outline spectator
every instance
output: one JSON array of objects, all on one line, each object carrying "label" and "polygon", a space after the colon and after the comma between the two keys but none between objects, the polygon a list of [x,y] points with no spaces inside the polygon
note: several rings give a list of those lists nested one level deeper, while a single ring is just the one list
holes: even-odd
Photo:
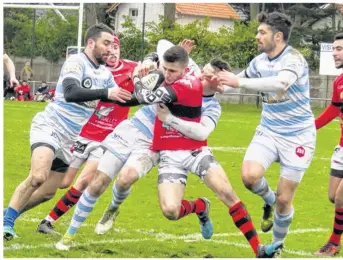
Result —
[{"label": "spectator", "polygon": [[48,101],[53,101],[55,97],[55,94],[56,88],[53,88],[49,90],[49,97]]},{"label": "spectator", "polygon": [[34,72],[31,67],[30,62],[26,62],[24,67],[21,72],[21,79],[24,80],[28,81],[31,80],[34,75]]},{"label": "spectator", "polygon": [[29,84],[28,84],[26,80],[23,80],[21,85],[20,85],[13,90],[16,92],[16,99],[19,101],[24,101],[31,100],[31,96],[30,93],[31,89]]},{"label": "spectator", "polygon": [[36,93],[35,94],[34,100],[37,101],[41,101],[43,102],[47,100],[48,98],[49,91],[49,87],[46,82],[47,81],[43,81],[41,85],[38,89]]}]

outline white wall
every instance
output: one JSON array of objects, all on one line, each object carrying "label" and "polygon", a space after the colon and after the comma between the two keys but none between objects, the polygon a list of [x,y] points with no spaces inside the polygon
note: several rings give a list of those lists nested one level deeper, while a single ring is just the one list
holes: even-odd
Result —
[{"label": "white wall", "polygon": [[[123,31],[121,24],[124,20],[123,15],[129,15],[130,8],[138,8],[138,17],[134,21],[137,28],[141,29],[143,20],[143,3],[123,3],[119,5],[118,10],[116,16],[116,26],[115,30],[119,32]],[[159,21],[159,16],[164,15],[164,4],[158,3],[146,3],[146,8],[145,23],[154,21],[157,22]],[[217,18],[210,18],[209,30],[216,31],[222,26],[233,27],[234,21],[229,19]],[[192,22],[197,19],[203,19],[206,17],[201,16],[185,15],[177,13],[176,16],[176,22],[182,25],[188,24],[188,23]]]},{"label": "white wall", "polygon": [[[220,18],[212,17],[211,19],[210,17],[209,30],[212,31],[217,31],[220,27],[224,26],[228,27],[232,27],[234,23],[234,21],[233,20]],[[185,25],[192,22],[197,19],[200,20],[206,18],[202,16],[187,15],[181,14],[177,14],[176,21],[178,24]]]},{"label": "white wall", "polygon": [[[332,26],[332,17],[326,17],[328,18],[321,19],[321,20],[317,22],[312,25],[312,29],[323,29],[327,27],[327,25],[330,29]],[[336,29],[337,29],[339,21],[340,21],[341,27],[342,29],[343,25],[343,16],[336,14],[335,20],[336,24]]]},{"label": "white wall", "polygon": [[[143,16],[143,3],[123,3],[119,5],[118,10],[116,16],[116,21],[115,30],[119,32],[123,31],[121,24],[124,20],[123,15],[129,16],[129,9],[132,8],[137,8],[138,10],[138,16],[134,21],[135,24],[137,28],[141,29],[142,28]],[[145,23],[146,22],[158,21],[160,15],[164,16],[164,4],[158,3],[146,3]]]}]

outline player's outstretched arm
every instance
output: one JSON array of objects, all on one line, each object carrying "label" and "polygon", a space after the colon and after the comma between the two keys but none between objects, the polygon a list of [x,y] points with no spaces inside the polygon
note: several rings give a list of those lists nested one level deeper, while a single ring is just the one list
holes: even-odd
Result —
[{"label": "player's outstretched arm", "polygon": [[261,78],[240,78],[231,74],[230,72],[224,71],[219,72],[217,76],[219,80],[220,84],[229,86],[234,87],[239,87],[258,91],[267,92],[275,92],[286,91],[290,86],[296,82],[297,76],[293,71],[283,70],[276,76]]},{"label": "player's outstretched arm", "polygon": [[195,140],[202,141],[206,140],[211,133],[212,133],[216,126],[215,122],[211,118],[207,116],[202,116],[200,122],[193,122],[184,120],[174,116],[165,105],[161,104],[157,108],[157,115],[160,120],[164,123],[169,125],[186,136]]},{"label": "player's outstretched arm", "polygon": [[339,116],[339,115],[341,111],[340,107],[338,104],[332,103],[315,119],[315,123],[316,127],[317,130],[323,127],[329,123],[334,119]]},{"label": "player's outstretched arm", "polygon": [[5,55],[4,53],[3,58],[4,64],[10,76],[10,85],[12,88],[14,84],[19,85],[19,83],[17,79],[16,80],[15,71],[15,67],[13,62],[6,53]]},{"label": "player's outstretched arm", "polygon": [[79,80],[72,78],[65,78],[62,83],[64,90],[64,97],[67,102],[83,102],[97,100],[99,99],[103,101],[119,101],[125,103],[126,101],[131,99],[132,94],[128,91],[124,89],[120,88],[114,83],[112,88],[97,89],[90,89],[82,88]]}]

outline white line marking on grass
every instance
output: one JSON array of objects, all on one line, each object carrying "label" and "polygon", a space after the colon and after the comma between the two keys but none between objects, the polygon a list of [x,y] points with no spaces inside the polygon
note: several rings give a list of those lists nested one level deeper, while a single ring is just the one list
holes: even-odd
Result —
[{"label": "white line marking on grass", "polygon": [[[192,234],[177,236],[179,235],[170,234],[162,232],[156,232],[153,230],[142,230],[138,229],[136,232],[147,235],[151,236],[151,238],[129,239],[116,239],[106,240],[90,241],[83,243],[74,243],[73,247],[94,245],[95,244],[120,243],[130,243],[148,241],[155,239],[158,241],[171,240],[182,240],[185,242],[198,242],[213,243],[230,245],[242,248],[250,248],[249,244],[244,244],[232,241],[227,241],[218,239],[204,240],[200,234]],[[21,250],[26,249],[49,248],[54,248],[55,243],[50,243],[48,244],[32,245],[14,244],[4,247],[4,250]],[[290,231],[289,234],[312,233],[319,232],[326,232],[330,229],[318,228],[312,229],[298,229]],[[313,256],[313,253],[304,251],[300,251],[289,249],[284,249],[283,251],[290,254],[302,256]],[[239,231],[234,233],[224,233],[214,234],[214,237],[237,236],[243,236]]]},{"label": "white line marking on grass", "polygon": [[[170,234],[162,232],[154,232],[154,230],[142,230],[138,229],[137,232],[141,234],[148,235],[156,237],[156,239],[160,240],[164,240],[173,239],[195,241],[202,240],[202,236],[200,233],[196,233],[184,235],[178,235]],[[312,233],[316,233],[327,232],[331,230],[327,228],[313,228],[311,229],[299,229],[291,230],[287,233],[290,234],[295,234]],[[242,236],[242,232],[234,232],[230,233],[217,233],[213,234],[213,237],[225,237],[238,236]],[[265,233],[261,231],[257,231],[259,235],[263,235],[267,233]]]},{"label": "white line marking on grass", "polygon": [[[147,238],[143,238],[141,239],[119,239],[101,240],[97,240],[89,241],[84,243],[80,243],[74,242],[73,247],[83,246],[87,246],[96,244],[115,243],[129,243],[147,241],[152,239]],[[32,245],[14,244],[10,246],[6,246],[5,245],[4,250],[16,250],[27,249],[46,248],[51,248],[55,246],[55,243],[50,243],[48,244]]]}]

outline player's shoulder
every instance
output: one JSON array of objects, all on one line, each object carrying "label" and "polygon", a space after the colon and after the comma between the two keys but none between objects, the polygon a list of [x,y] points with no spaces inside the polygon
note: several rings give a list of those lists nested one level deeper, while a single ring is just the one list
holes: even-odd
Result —
[{"label": "player's shoulder", "polygon": [[343,73],[341,74],[335,78],[334,82],[334,86],[338,87],[339,86],[343,86]]},{"label": "player's shoulder", "polygon": [[268,58],[267,54],[263,52],[264,53],[261,53],[254,58],[255,59],[252,59],[250,63],[258,62],[259,61],[263,61],[267,59]]},{"label": "player's shoulder", "polygon": [[120,60],[122,61],[124,65],[131,67],[136,67],[137,66],[137,62],[125,59]]},{"label": "player's shoulder", "polygon": [[305,59],[301,52],[291,46],[287,46],[287,47],[284,52],[284,56],[283,54],[282,57],[283,59],[287,59],[291,58],[292,59],[296,59],[304,61]]},{"label": "player's shoulder", "polygon": [[176,81],[175,81],[174,85],[184,86],[188,86],[192,87],[196,86],[201,85],[201,82],[199,78],[193,75],[185,75],[185,76],[180,79],[179,79]]},{"label": "player's shoulder", "polygon": [[81,63],[85,63],[85,61],[86,61],[83,53],[79,53],[77,54],[73,54],[68,57],[65,62],[68,63],[76,63],[74,62]]}]

